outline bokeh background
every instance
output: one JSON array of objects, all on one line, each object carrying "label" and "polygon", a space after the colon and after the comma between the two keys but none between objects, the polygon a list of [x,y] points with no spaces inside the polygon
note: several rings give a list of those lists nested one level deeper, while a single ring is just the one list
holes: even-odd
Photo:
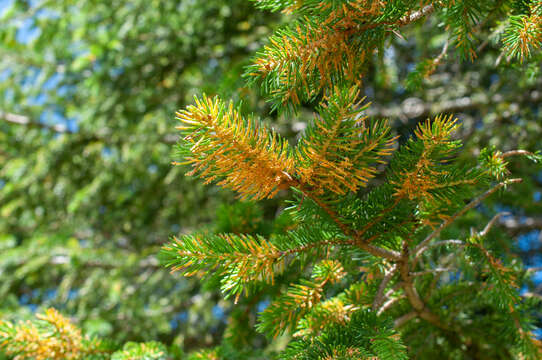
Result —
[{"label": "bokeh background", "polygon": [[[24,319],[43,308],[54,307],[73,318],[86,332],[118,341],[157,340],[189,350],[217,345],[228,327],[230,316],[241,308],[248,329],[267,301],[264,297],[253,304],[235,304],[219,295],[216,281],[201,282],[196,278],[186,279],[170,273],[158,263],[157,252],[171,236],[199,230],[267,233],[285,226],[280,218],[283,199],[254,204],[237,202],[233,194],[184,176],[185,169],[172,165],[176,140],[174,113],[203,92],[242,102],[243,110],[254,113],[294,142],[310,117],[314,104],[305,104],[298,115],[273,114],[257,88],[246,87],[242,74],[252,55],[278,26],[289,21],[289,16],[260,11],[248,0],[0,0],[0,319]],[[396,37],[370,62],[362,89],[372,105],[367,115],[390,118],[396,133],[406,140],[419,120],[441,113],[455,113],[463,125],[457,136],[465,142],[463,158],[477,156],[483,147],[492,146],[503,151],[517,149],[542,150],[542,56],[521,64],[502,57],[494,29],[482,23],[476,61],[460,61],[452,48],[438,69],[420,84],[408,85],[407,79],[418,61],[438,56],[447,38],[435,18],[426,23],[408,27],[402,37]],[[542,296],[542,166],[520,159],[511,159],[511,171],[525,182],[478,207],[478,212],[463,220],[465,228],[478,223],[497,211],[510,211],[500,222],[502,240],[528,267],[529,285],[519,290],[525,296]],[[247,329],[246,340],[257,346],[265,346],[265,340]]]}]

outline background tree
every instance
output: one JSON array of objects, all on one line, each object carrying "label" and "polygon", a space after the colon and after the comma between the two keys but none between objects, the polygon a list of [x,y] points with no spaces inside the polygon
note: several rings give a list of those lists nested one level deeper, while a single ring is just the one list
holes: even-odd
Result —
[{"label": "background tree", "polygon": [[215,227],[211,222],[221,201],[232,198],[184,177],[179,169],[171,166],[172,145],[177,140],[171,115],[200,89],[228,94],[237,89],[243,63],[276,17],[254,12],[252,4],[242,1],[209,1],[204,3],[188,1],[38,1],[2,1],[0,28],[0,247],[0,310],[2,318],[11,319],[29,315],[38,307],[53,307],[74,317],[86,332],[107,336],[119,341],[152,339],[183,344],[188,348],[213,344],[220,335],[224,320],[219,316],[225,304],[217,305],[213,293],[202,291],[198,281],[179,279],[158,265],[156,254],[169,235],[204,226]]}]

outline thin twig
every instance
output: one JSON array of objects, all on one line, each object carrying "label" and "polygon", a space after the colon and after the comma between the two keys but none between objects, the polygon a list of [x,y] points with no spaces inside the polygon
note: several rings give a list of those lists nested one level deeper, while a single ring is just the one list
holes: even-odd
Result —
[{"label": "thin twig", "polygon": [[57,124],[58,125],[50,125],[40,122],[31,121],[29,117],[23,115],[6,112],[0,111],[0,118],[7,122],[18,125],[22,125],[30,127],[40,128],[44,129],[58,133],[73,133],[68,130],[65,126]]},{"label": "thin twig", "polygon": [[414,22],[422,18],[427,15],[431,14],[434,10],[433,4],[430,4],[417,11],[416,11],[401,18],[397,21],[387,21],[371,23],[366,24],[362,26],[348,28],[346,33],[350,34],[356,32],[367,31],[378,27],[384,25],[393,25],[404,26]]},{"label": "thin twig", "polygon": [[380,315],[391,307],[397,302],[405,298],[405,296],[404,295],[400,295],[402,296],[392,298],[385,302],[378,311],[377,314]]},{"label": "thin twig", "polygon": [[535,155],[534,154],[534,153],[524,150],[510,150],[512,151],[508,151],[501,154],[500,157],[505,158],[518,155],[529,156]]},{"label": "thin twig", "polygon": [[[542,85],[542,81],[538,81],[533,87],[525,91],[521,94],[514,94],[510,96],[500,93],[486,94],[488,93],[478,93],[474,95],[436,102],[425,102],[419,98],[410,98],[405,100],[400,104],[382,106],[382,104],[373,104],[370,108],[366,110],[366,115],[373,117],[393,118],[397,118],[404,122],[412,118],[423,118],[432,117],[437,114],[446,113],[458,113],[481,108],[479,107],[492,106],[503,102],[518,103],[531,103],[538,104],[542,98],[542,93],[536,90]],[[415,103],[415,106],[410,105]]]},{"label": "thin twig", "polygon": [[485,227],[478,235],[483,237],[487,235],[487,234],[491,229],[496,222],[500,217],[505,216],[511,215],[511,213],[507,212],[501,212],[499,213],[498,213],[489,221]]},{"label": "thin twig", "polygon": [[[109,262],[97,260],[89,260],[79,263],[87,268],[94,268],[113,269],[122,267],[122,265],[117,262]],[[154,256],[150,256],[141,259],[135,267],[142,269],[158,269],[163,268]],[[71,255],[61,254],[50,256],[48,264],[53,266],[70,264],[72,260]],[[17,264],[22,266],[27,261],[22,261]]]},{"label": "thin twig", "polygon": [[522,215],[521,219],[517,218],[510,217],[505,220],[501,221],[501,225],[509,231],[512,235],[516,235],[523,231],[527,231],[533,229],[542,229],[542,217],[523,217]]},{"label": "thin twig", "polygon": [[398,268],[396,264],[394,264],[386,273],[380,285],[372,305],[372,310],[375,311],[380,307],[384,298],[384,292],[389,283],[392,279],[396,272]]},{"label": "thin twig", "polygon": [[449,48],[449,39],[447,39],[443,47],[441,52],[433,61],[433,62],[435,65],[436,66],[440,65],[440,64],[442,60],[446,55]]},{"label": "thin twig", "polygon": [[451,245],[455,245],[462,246],[466,244],[461,240],[453,239],[449,239],[451,240],[447,240],[437,241],[433,243],[430,243],[418,250],[413,261],[414,266],[426,250],[437,247],[442,246]]},{"label": "thin twig", "polygon": [[400,317],[395,320],[394,325],[395,328],[399,328],[405,324],[407,322],[417,317],[419,315],[415,312],[410,312]]},{"label": "thin twig", "polygon": [[296,180],[292,180],[290,185],[302,191],[304,195],[313,200],[318,206],[323,209],[337,225],[345,235],[353,237],[357,240],[352,245],[357,246],[375,256],[384,258],[393,261],[400,259],[400,254],[395,251],[382,248],[369,244],[358,239],[355,232],[346,224],[341,221],[338,214],[319,198],[313,194],[300,183]]},{"label": "thin twig", "polygon": [[[45,123],[31,120],[28,116],[0,111],[0,119],[11,124],[23,126],[30,128],[37,128],[42,129],[59,134],[66,134],[73,135],[77,134],[89,141],[101,141],[111,143],[112,141],[107,135],[101,134],[102,135],[84,133],[79,130],[75,131],[69,130],[66,126],[59,124],[50,125]],[[159,141],[165,144],[175,144],[178,140],[178,134],[165,134]],[[133,137],[127,140],[129,142],[137,142],[141,140]]]},{"label": "thin twig", "polygon": [[302,191],[303,194],[312,200],[323,210],[324,210],[337,225],[345,235],[350,236],[355,235],[348,225],[342,222],[339,217],[337,213],[332,209],[323,201],[318,197],[313,194],[300,182],[294,179],[291,182],[291,186],[295,187]]},{"label": "thin twig", "polygon": [[418,272],[412,272],[410,275],[413,277],[417,277],[429,274],[441,273],[446,272],[452,271],[455,269],[449,268],[433,268],[435,269],[430,269]]},{"label": "thin twig", "polygon": [[520,296],[527,298],[536,298],[542,300],[542,295],[531,292],[527,292],[523,294]]},{"label": "thin twig", "polygon": [[458,218],[476,206],[492,194],[501,188],[509,184],[521,182],[523,180],[520,178],[513,179],[509,179],[497,184],[490,189],[473,200],[463,208],[455,214],[446,220],[435,230],[431,233],[419,244],[415,247],[414,252],[416,254],[428,244],[432,240],[440,234],[442,230],[449,226],[451,224]]},{"label": "thin twig", "polygon": [[542,271],[542,266],[538,266],[540,267],[532,267],[527,269],[527,273],[531,273],[538,272]]},{"label": "thin twig", "polygon": [[434,8],[433,4],[430,4],[425,6],[421,9],[401,18],[398,23],[398,25],[403,26],[409,24],[418,20],[422,18],[427,15],[431,14],[434,10]]},{"label": "thin twig", "polygon": [[391,261],[396,261],[400,259],[400,254],[396,251],[385,249],[369,244],[361,243],[357,242],[356,245],[362,249],[370,253],[375,256],[380,257],[387,259]]}]

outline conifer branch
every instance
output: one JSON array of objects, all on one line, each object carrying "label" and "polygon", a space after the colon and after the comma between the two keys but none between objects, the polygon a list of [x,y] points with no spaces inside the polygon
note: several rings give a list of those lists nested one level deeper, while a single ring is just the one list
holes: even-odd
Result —
[{"label": "conifer branch", "polygon": [[210,182],[220,178],[219,185],[235,190],[244,198],[262,199],[273,197],[280,189],[288,189],[291,185],[291,175],[294,170],[294,162],[290,155],[289,144],[276,134],[261,126],[253,119],[245,119],[233,108],[233,104],[226,105],[217,98],[212,99],[205,96],[201,100],[196,98],[196,105],[177,112],[177,118],[184,124],[176,128],[182,131],[184,138],[179,147],[180,154],[184,156],[185,162],[175,164],[190,164],[194,168],[188,175],[198,175],[205,178]]},{"label": "conifer branch", "polygon": [[[499,1],[492,6],[480,6],[474,1],[371,1],[259,0],[260,7],[297,13],[302,16],[292,25],[278,31],[248,69],[248,75],[261,82],[275,108],[290,109],[306,101],[313,101],[322,96],[317,116],[308,126],[297,146],[292,149],[279,137],[217,100],[203,99],[179,114],[185,143],[181,148],[196,173],[210,181],[219,180],[219,184],[237,191],[245,198],[262,199],[272,197],[282,189],[292,188],[303,194],[291,208],[292,220],[300,226],[283,236],[273,236],[268,239],[243,235],[221,235],[214,237],[191,237],[167,250],[175,258],[169,263],[188,275],[217,268],[221,273],[223,290],[238,294],[250,282],[269,282],[299,255],[303,266],[318,257],[326,258],[314,266],[311,279],[292,284],[260,314],[258,330],[275,336],[288,330],[303,338],[287,348],[285,359],[296,359],[310,349],[315,358],[337,358],[343,355],[392,360],[402,345],[389,339],[373,339],[362,345],[350,341],[349,331],[356,330],[355,340],[371,325],[384,330],[382,314],[392,307],[406,313],[395,320],[396,328],[417,317],[439,328],[453,347],[477,348],[468,337],[460,336],[462,322],[447,323],[458,310],[452,302],[449,312],[433,306],[434,300],[445,301],[464,284],[442,284],[439,280],[442,274],[456,269],[459,265],[483,271],[489,277],[470,281],[495,295],[486,300],[492,309],[506,310],[507,325],[513,329],[513,319],[520,335],[526,334],[514,287],[518,272],[507,268],[481,242],[503,214],[495,215],[482,230],[463,241],[453,239],[436,241],[445,229],[496,191],[521,179],[508,179],[495,185],[481,195],[472,195],[477,186],[495,178],[499,181],[507,175],[505,158],[516,155],[542,160],[538,154],[520,150],[502,153],[482,153],[479,167],[462,165],[455,158],[462,144],[452,136],[459,123],[453,117],[440,115],[419,124],[412,138],[393,155],[386,183],[360,198],[357,193],[375,176],[379,163],[395,149],[389,126],[385,121],[371,121],[361,115],[368,107],[360,103],[357,87],[368,59],[382,47],[390,34],[435,12],[451,33],[440,54],[423,68],[426,74],[434,70],[445,57],[452,41],[463,57],[475,58],[474,34],[484,26],[482,17],[497,11],[505,4]],[[524,33],[538,25],[538,7],[529,9],[518,22],[524,25],[506,33],[507,46],[521,56],[538,46],[526,44],[538,38],[538,32]],[[364,280],[327,299],[327,285],[355,275],[356,269],[363,269]],[[422,258],[428,250],[441,246],[458,246],[461,250],[427,263]],[[466,271],[461,280],[470,280],[471,272]],[[356,316],[361,308],[373,310]],[[458,106],[473,106],[462,99]],[[431,256],[439,256],[442,251],[432,251]]]},{"label": "conifer branch", "polygon": [[510,21],[503,38],[503,42],[505,46],[503,54],[505,53],[510,57],[517,57],[522,62],[531,55],[532,50],[539,50],[542,45],[542,2],[538,1],[532,1],[529,5],[529,14],[524,14],[511,16]]},{"label": "conifer branch", "polygon": [[276,300],[260,314],[258,330],[264,333],[270,334],[276,337],[288,330],[293,331],[296,327],[300,319],[322,300],[325,285],[329,283],[334,284],[344,277],[345,273],[343,267],[338,261],[329,260],[325,260],[314,267],[313,273],[311,281],[302,279],[300,283],[291,285],[286,292]]},{"label": "conifer branch", "polygon": [[373,312],[365,310],[359,310],[353,313],[350,320],[344,324],[328,324],[321,334],[297,341],[288,346],[282,359],[286,360],[301,359],[366,359],[397,360],[408,360],[406,348],[400,340],[399,334],[394,330],[386,318],[379,317]]},{"label": "conifer branch", "polygon": [[285,255],[298,254],[307,251],[311,249],[324,247],[329,246],[354,246],[355,244],[351,238],[346,240],[327,240],[319,241],[298,247],[297,247],[281,252],[281,255]]},{"label": "conifer branch", "polygon": [[360,187],[364,187],[370,179],[376,175],[376,165],[383,162],[382,158],[390,155],[394,147],[395,138],[390,135],[391,127],[384,121],[370,121],[365,117],[361,117],[361,113],[368,105],[361,106],[359,99],[359,90],[355,87],[343,89],[335,87],[332,95],[326,97],[318,109],[320,115],[309,125],[296,149],[297,161],[296,173],[303,183],[310,187],[314,193],[319,194],[329,191],[342,196],[349,191],[355,193]]},{"label": "conifer branch", "polygon": [[[356,246],[354,239],[338,239],[324,240],[307,243],[291,241],[286,244],[283,240],[278,244],[259,236],[242,235],[234,234],[206,235],[186,235],[179,239],[173,237],[173,242],[163,247],[161,255],[163,263],[174,272],[179,271],[185,276],[193,276],[204,271],[217,270],[223,277],[221,290],[228,295],[235,295],[236,301],[249,284],[255,282],[273,283],[275,276],[283,271],[288,256],[307,252],[313,249],[323,248],[333,246]],[[379,247],[370,248],[372,252],[380,251]]]},{"label": "conifer branch", "polygon": [[163,263],[173,272],[178,271],[182,272],[184,276],[192,276],[204,270],[217,269],[224,277],[222,283],[222,291],[227,294],[234,294],[237,299],[249,283],[259,281],[266,283],[273,283],[275,276],[283,270],[285,257],[289,252],[279,249],[276,245],[260,236],[256,237],[248,235],[221,234],[219,235],[198,235],[184,236],[180,239],[174,238],[172,243],[164,247],[161,254]]},{"label": "conifer branch", "polygon": [[46,310],[44,314],[36,314],[37,321],[15,324],[5,321],[0,321],[0,347],[8,356],[12,356],[16,359],[55,360],[78,360],[87,356],[97,356],[110,354],[112,352],[102,348],[100,341],[96,340],[91,340],[83,336],[78,328],[73,325],[71,321],[52,308]]},{"label": "conifer branch", "polygon": [[341,230],[344,234],[348,236],[352,236],[352,229],[346,224],[341,221],[339,215],[327,204],[316,195],[311,192],[310,190],[305,188],[304,185],[298,182],[294,182],[293,187],[300,189],[304,195],[314,201],[333,221]]},{"label": "conifer branch", "polygon": [[[338,80],[355,84],[359,82],[362,67],[373,52],[386,38],[389,28],[406,26],[430,14],[434,9],[433,4],[425,5],[420,3],[421,9],[414,11],[418,4],[411,4],[402,10],[404,15],[400,18],[397,13],[390,19],[381,19],[382,14],[387,10],[384,2],[351,2],[346,6],[337,6],[328,4],[317,6],[313,13],[294,25],[281,30],[270,39],[270,44],[260,52],[246,73],[255,80],[262,80],[262,88],[276,101],[275,106],[284,105],[298,106],[303,100],[310,100]],[[316,14],[320,21],[313,21]],[[276,10],[276,5],[267,4]]]},{"label": "conifer branch", "polygon": [[377,216],[366,224],[365,226],[356,233],[357,237],[361,237],[370,229],[378,223],[384,218],[386,214],[390,213],[399,203],[402,199],[402,196],[397,196],[391,205],[380,212],[378,216]]},{"label": "conifer branch", "polygon": [[335,324],[346,325],[352,313],[360,309],[359,307],[345,302],[338,297],[333,297],[317,304],[305,317],[300,320],[297,331],[292,335],[295,337],[301,337],[306,338],[312,336],[316,336],[323,330],[331,324]]}]

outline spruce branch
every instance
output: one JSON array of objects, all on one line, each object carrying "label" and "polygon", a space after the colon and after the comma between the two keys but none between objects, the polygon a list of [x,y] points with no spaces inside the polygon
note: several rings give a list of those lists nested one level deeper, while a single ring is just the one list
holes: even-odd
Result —
[{"label": "spruce branch", "polygon": [[285,258],[288,253],[278,248],[275,244],[260,236],[229,234],[222,234],[218,235],[187,235],[180,238],[173,238],[173,242],[163,248],[161,253],[162,261],[167,267],[171,267],[172,272],[179,271],[185,276],[192,276],[201,272],[216,269],[224,276],[222,280],[222,291],[228,295],[233,294],[238,299],[249,283],[258,281],[266,283],[273,283],[275,276],[283,270]]},{"label": "spruce branch", "polygon": [[529,14],[514,15],[510,17],[509,24],[504,35],[503,42],[505,46],[503,54],[507,54],[507,56],[519,58],[520,62],[522,62],[531,55],[531,51],[540,49],[542,45],[542,2],[535,0],[529,4]]},{"label": "spruce branch", "polygon": [[245,119],[233,107],[232,103],[227,105],[217,98],[212,99],[205,96],[201,99],[196,99],[196,105],[177,112],[177,118],[184,124],[176,128],[182,131],[184,137],[178,148],[185,161],[177,164],[190,164],[193,168],[189,175],[198,175],[207,179],[207,183],[219,178],[218,185],[238,191],[242,198],[262,199],[273,197],[280,189],[288,189],[291,184],[291,175],[294,170],[294,162],[290,155],[289,144],[275,133],[261,126],[258,122],[251,118]]},{"label": "spruce branch", "polygon": [[335,296],[319,303],[311,309],[311,311],[304,317],[300,321],[297,330],[293,335],[295,337],[307,338],[311,336],[316,336],[322,332],[327,327],[331,324],[335,324],[346,325],[350,318],[353,312],[359,310],[359,306],[349,303],[340,296]]},{"label": "spruce branch", "polygon": [[305,196],[313,201],[324,211],[341,230],[344,234],[348,236],[352,236],[352,229],[340,219],[340,216],[324,201],[318,196],[311,191],[311,189],[305,188],[305,186],[298,182],[294,182],[293,187],[298,188]]},{"label": "spruce branch", "polygon": [[469,59],[473,61],[477,55],[474,48],[474,34],[477,29],[476,23],[479,22],[483,14],[491,11],[487,4],[478,2],[471,0],[466,0],[462,1],[452,1],[446,6],[443,18],[447,26],[447,28],[452,34],[456,48],[463,59]]},{"label": "spruce branch", "polygon": [[344,89],[335,87],[332,95],[327,97],[318,109],[320,115],[309,125],[296,149],[298,165],[296,169],[299,178],[317,194],[321,194],[325,191],[330,191],[339,195],[344,195],[347,191],[356,192],[360,187],[364,187],[370,179],[376,175],[376,165],[383,162],[383,158],[392,154],[395,138],[390,136],[391,127],[384,121],[370,121],[365,117],[361,117],[361,112],[366,109],[369,105],[360,105],[363,99],[359,101],[359,90],[355,87]]},{"label": "spruce branch", "polygon": [[[195,173],[239,192],[241,196],[257,199],[272,197],[281,189],[292,188],[303,196],[291,207],[294,220],[301,225],[282,238],[228,237],[209,242],[201,238],[178,246],[176,264],[190,275],[201,270],[220,268],[224,289],[237,293],[248,283],[257,281],[270,282],[292,259],[305,266],[316,258],[326,258],[314,266],[312,278],[292,284],[260,314],[258,330],[275,336],[289,330],[304,339],[289,346],[283,359],[296,359],[312,350],[315,358],[336,358],[345,355],[394,359],[389,349],[398,343],[383,341],[374,346],[349,342],[348,333],[359,319],[352,315],[361,309],[371,309],[364,325],[370,324],[373,315],[383,319],[382,313],[403,314],[394,323],[399,328],[412,319],[421,319],[420,327],[438,327],[454,347],[466,344],[469,352],[482,344],[471,345],[469,335],[463,335],[461,319],[449,324],[458,311],[434,307],[463,284],[442,284],[441,274],[455,270],[459,266],[481,270],[481,280],[470,281],[469,285],[482,283],[493,299],[485,299],[491,309],[505,309],[509,327],[513,329],[512,318],[520,335],[526,334],[514,292],[516,273],[506,267],[482,242],[503,214],[495,215],[483,229],[464,241],[453,239],[436,241],[445,229],[496,191],[521,179],[505,179],[477,197],[473,190],[496,177],[499,182],[507,173],[505,158],[520,154],[538,159],[540,155],[521,150],[502,153],[484,153],[479,167],[462,166],[455,158],[461,143],[452,137],[459,123],[451,116],[440,115],[419,124],[412,138],[393,155],[386,184],[378,187],[362,198],[358,194],[376,174],[378,165],[395,147],[386,121],[373,121],[361,115],[368,107],[361,104],[357,88],[368,60],[400,28],[436,12],[451,34],[437,57],[421,70],[427,75],[442,62],[453,42],[464,58],[475,58],[474,36],[484,25],[483,17],[499,10],[505,2],[489,5],[476,0],[400,2],[375,1],[259,0],[260,8],[298,13],[303,16],[289,26],[277,31],[246,73],[261,84],[276,108],[287,109],[323,97],[317,116],[309,125],[296,148],[292,149],[276,135],[243,118],[232,107],[206,98],[180,114],[188,146],[184,148]],[[442,246],[458,246],[461,250],[429,262],[420,261],[427,251]],[[363,281],[343,291],[338,290],[344,282],[361,270]],[[460,100],[458,106],[469,107],[473,103]],[[460,276],[462,280],[473,275],[468,271]],[[440,250],[431,252],[431,256],[439,256]],[[518,51],[525,52],[526,46],[520,45]],[[339,294],[325,299],[337,290]]]},{"label": "spruce branch", "polygon": [[[170,267],[172,272],[180,272],[185,276],[193,276],[214,270],[222,276],[222,285],[221,289],[227,296],[234,295],[236,303],[242,292],[250,289],[250,285],[256,283],[264,283],[273,284],[276,275],[283,271],[292,255],[299,256],[312,250],[320,251],[324,249],[336,246],[355,246],[354,239],[332,238],[323,240],[308,238],[294,231],[282,236],[277,236],[269,240],[259,236],[255,236],[239,234],[229,234],[207,235],[202,234],[186,235],[180,238],[173,238],[172,242],[162,248],[161,257],[162,262],[166,267]],[[328,262],[324,261],[314,269],[323,269]]]},{"label": "spruce branch", "polygon": [[384,360],[404,360],[408,358],[406,348],[400,340],[399,334],[394,330],[391,323],[387,318],[379,317],[374,313],[366,310],[358,310],[352,314],[351,319],[345,324],[328,324],[319,335],[296,341],[290,344],[280,358],[284,360],[307,359],[369,359],[376,358]]},{"label": "spruce branch", "polygon": [[13,356],[17,359],[52,360],[77,360],[93,355],[97,356],[110,354],[112,352],[102,347],[99,340],[92,340],[82,335],[80,330],[68,319],[63,316],[53,308],[49,308],[42,314],[36,314],[37,320],[33,321],[21,322],[15,324],[5,321],[0,321],[0,348],[9,356]]},{"label": "spruce branch", "polygon": [[388,207],[384,209],[373,219],[366,224],[363,228],[358,231],[356,235],[359,237],[363,236],[366,232],[378,223],[389,213],[400,203],[401,199],[401,197],[396,197],[392,204]]},{"label": "spruce branch", "polygon": [[[270,43],[257,56],[247,71],[247,75],[256,81],[261,81],[263,89],[273,100],[277,109],[280,105],[297,106],[303,101],[311,100],[337,82],[359,83],[364,64],[372,54],[385,40],[389,34],[388,30],[408,25],[430,14],[434,9],[433,5],[420,4],[421,8],[417,11],[418,3],[412,3],[392,13],[386,3],[375,1],[356,1],[342,6],[327,3],[318,6],[295,24],[280,30],[270,39]],[[283,6],[265,1],[273,10]]]},{"label": "spruce branch", "polygon": [[261,313],[259,319],[258,330],[264,333],[269,334],[275,337],[288,330],[293,331],[297,327],[299,320],[321,301],[324,295],[324,288],[328,283],[332,284],[338,282],[346,275],[341,263],[335,260],[325,260],[313,267],[312,280],[303,280],[298,284],[292,284],[284,294],[277,299],[267,308]]},{"label": "spruce branch", "polygon": [[476,183],[478,179],[477,172],[460,169],[445,165],[450,157],[456,152],[460,144],[452,139],[452,134],[459,126],[457,120],[452,116],[446,116],[438,115],[433,121],[429,119],[419,124],[415,131],[415,137],[399,150],[390,165],[392,172],[389,182],[396,187],[395,195],[398,200],[403,199],[412,200],[430,205],[445,202],[444,198],[449,198],[463,187]]}]

